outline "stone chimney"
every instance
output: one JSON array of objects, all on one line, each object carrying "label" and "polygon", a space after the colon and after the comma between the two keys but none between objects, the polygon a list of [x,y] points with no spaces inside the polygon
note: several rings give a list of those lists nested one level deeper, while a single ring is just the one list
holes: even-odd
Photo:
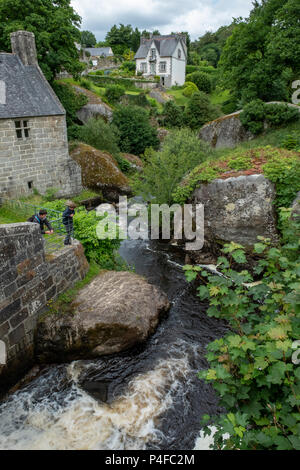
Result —
[{"label": "stone chimney", "polygon": [[12,52],[20,57],[21,61],[25,66],[32,65],[38,65],[37,54],[36,50],[35,37],[34,33],[27,31],[16,31],[11,34],[11,44]]}]

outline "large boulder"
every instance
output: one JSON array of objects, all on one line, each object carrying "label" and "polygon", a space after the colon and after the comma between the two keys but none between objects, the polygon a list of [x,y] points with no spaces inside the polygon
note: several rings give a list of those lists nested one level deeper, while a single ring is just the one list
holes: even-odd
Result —
[{"label": "large boulder", "polygon": [[229,115],[224,116],[217,119],[207,124],[202,127],[199,134],[199,138],[210,144],[213,148],[217,148],[224,147],[232,148],[244,141],[250,140],[254,138],[253,134],[245,129],[241,122],[239,117],[242,111],[238,111]]},{"label": "large boulder", "polygon": [[204,237],[209,243],[218,242],[224,243],[233,241],[246,247],[252,247],[257,241],[257,236],[269,237],[274,243],[277,239],[276,220],[274,205],[274,200],[276,195],[274,184],[272,183],[261,174],[256,175],[233,177],[225,179],[217,179],[207,184],[203,184],[193,192],[192,199],[192,203],[202,203],[204,206],[205,228]]},{"label": "large boulder", "polygon": [[89,99],[88,103],[81,108],[77,113],[77,117],[84,125],[88,120],[92,118],[102,117],[105,121],[112,122],[113,113],[112,109],[105,103],[101,99],[98,95],[84,88],[74,85],[73,87],[76,93],[80,93],[85,95]]},{"label": "large boulder", "polygon": [[104,197],[110,201],[115,202],[119,202],[119,195],[126,195],[130,196],[132,192],[129,186],[129,181],[119,168],[117,162],[109,153],[98,150],[86,144],[80,143],[71,151],[70,156],[80,165],[82,174],[82,183],[84,187],[96,190],[101,190]]},{"label": "large boulder", "polygon": [[36,351],[37,357],[41,363],[61,362],[87,358],[94,358],[126,350],[146,340],[150,334],[154,332],[162,315],[167,312],[170,306],[167,296],[156,287],[148,283],[144,278],[130,272],[122,272],[106,271],[97,276],[90,284],[81,290],[70,306],[68,314],[48,313],[39,321],[36,339]]}]

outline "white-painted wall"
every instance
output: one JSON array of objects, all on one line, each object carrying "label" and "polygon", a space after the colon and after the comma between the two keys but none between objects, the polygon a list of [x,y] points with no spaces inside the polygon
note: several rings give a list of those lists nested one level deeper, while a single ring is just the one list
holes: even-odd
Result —
[{"label": "white-painted wall", "polygon": [[[179,42],[173,54],[172,59],[172,82],[171,80],[172,85],[182,85],[185,83],[186,63],[186,59],[184,51],[181,43]],[[178,52],[179,48],[181,51],[181,57],[179,60],[178,56]]]}]

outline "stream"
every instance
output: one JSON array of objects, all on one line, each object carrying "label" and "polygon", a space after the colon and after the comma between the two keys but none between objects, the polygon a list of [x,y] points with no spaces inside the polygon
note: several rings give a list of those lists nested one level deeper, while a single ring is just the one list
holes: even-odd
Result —
[{"label": "stream", "polygon": [[[198,299],[192,286],[187,283],[182,270],[183,260],[169,250],[169,246],[156,242],[137,240],[125,240],[119,250],[121,256],[143,276],[166,292],[172,305],[168,315],[162,320],[154,335],[144,344],[127,352],[91,361],[76,361],[70,364],[50,366],[37,378],[0,404],[0,449],[46,449],[152,450],[184,450],[208,448],[207,439],[199,438],[201,415],[218,413],[217,399],[211,387],[197,378],[197,371],[207,367],[205,356],[205,346],[211,341],[224,335],[227,327],[219,320],[207,317],[205,313],[207,306]],[[105,392],[105,403],[100,399]]]}]

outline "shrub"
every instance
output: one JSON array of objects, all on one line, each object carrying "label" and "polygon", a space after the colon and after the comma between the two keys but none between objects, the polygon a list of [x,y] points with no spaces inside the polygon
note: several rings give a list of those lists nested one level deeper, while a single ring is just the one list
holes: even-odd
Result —
[{"label": "shrub", "polygon": [[88,98],[84,94],[80,93],[76,93],[71,85],[67,83],[63,83],[55,81],[52,86],[54,91],[55,92],[66,111],[66,118],[68,127],[73,125],[77,120],[76,115],[77,111],[83,107],[88,102]]},{"label": "shrub", "polygon": [[141,155],[145,150],[148,147],[158,148],[159,144],[159,140],[157,136],[157,131],[150,125],[149,116],[147,111],[137,106],[119,106],[113,115],[113,125],[115,125],[119,133],[119,145],[122,152],[132,153],[136,155]]},{"label": "shrub", "polygon": [[124,61],[121,66],[121,69],[130,71],[131,72],[135,72],[136,68],[136,65],[134,61]]},{"label": "shrub", "polygon": [[172,194],[177,185],[185,175],[187,173],[198,164],[206,159],[212,152],[209,145],[199,140],[196,134],[188,128],[182,128],[171,132],[164,140],[162,150],[157,152],[151,149],[145,152],[145,157],[146,162],[142,173],[136,176],[132,186],[137,194],[142,194],[145,199],[160,204],[165,203],[170,204],[173,198]]},{"label": "shrub", "polygon": [[189,81],[194,83],[200,91],[201,91],[208,94],[212,92],[212,86],[210,77],[206,73],[200,72],[195,72],[191,73],[186,76],[186,81]]},{"label": "shrub", "polygon": [[260,100],[254,100],[245,106],[243,111],[240,115],[240,119],[245,128],[254,134],[258,134],[262,132],[264,128],[264,123],[270,124],[272,126],[278,126],[286,124],[293,121],[299,120],[300,114],[299,110],[291,107],[286,104],[282,103],[267,104]]},{"label": "shrub", "polygon": [[199,67],[194,65],[187,65],[186,68],[186,74],[188,75],[194,72],[198,71]]},{"label": "shrub", "polygon": [[164,118],[163,125],[170,128],[175,127],[182,127],[183,123],[183,112],[180,106],[176,105],[176,103],[172,100],[168,100],[164,105],[163,112]]},{"label": "shrub", "polygon": [[195,84],[191,82],[186,82],[185,87],[184,85],[183,95],[186,97],[191,97],[194,93],[199,91],[199,90]]},{"label": "shrub", "polygon": [[289,134],[284,137],[281,143],[281,147],[285,148],[289,150],[296,150],[300,151],[300,133],[295,133],[297,132],[290,134]]},{"label": "shrub", "polygon": [[100,150],[106,151],[115,157],[119,152],[118,141],[118,137],[115,129],[101,119],[92,118],[83,126],[79,129],[78,136],[78,140],[79,140]]},{"label": "shrub", "polygon": [[111,85],[107,87],[105,91],[105,95],[108,100],[108,101],[113,103],[119,101],[119,100],[125,93],[125,88],[119,85]]},{"label": "shrub", "polygon": [[[219,404],[223,409],[221,416],[211,417],[204,415],[203,423],[212,423],[217,429],[214,439],[213,449],[266,450],[279,450],[300,449],[299,431],[300,427],[300,367],[295,363],[293,345],[300,333],[300,291],[299,274],[300,256],[299,248],[300,224],[290,220],[290,211],[285,210],[282,214],[282,221],[284,228],[281,244],[275,248],[270,246],[270,240],[261,237],[254,247],[253,253],[258,260],[253,270],[256,283],[252,274],[245,268],[246,257],[243,247],[234,243],[225,245],[223,251],[224,255],[218,259],[218,269],[222,275],[218,276],[212,275],[200,267],[185,266],[186,276],[189,281],[197,279],[202,282],[198,289],[201,301],[209,301],[208,316],[224,319],[229,323],[230,331],[222,338],[208,344],[206,357],[209,363],[209,369],[201,371],[198,376],[213,386],[219,397]],[[237,271],[232,269],[232,263],[241,268]],[[209,428],[205,428],[205,433],[210,434]]]},{"label": "shrub", "polygon": [[187,126],[188,126],[192,129],[197,129],[201,127],[206,123],[218,117],[217,108],[210,103],[208,96],[204,93],[199,91],[195,93],[191,96],[190,100],[186,107],[184,114],[184,120]]},{"label": "shrub", "polygon": [[80,86],[88,90],[91,90],[92,89],[92,85],[90,81],[86,79],[83,79],[83,78],[79,80],[79,82]]}]

